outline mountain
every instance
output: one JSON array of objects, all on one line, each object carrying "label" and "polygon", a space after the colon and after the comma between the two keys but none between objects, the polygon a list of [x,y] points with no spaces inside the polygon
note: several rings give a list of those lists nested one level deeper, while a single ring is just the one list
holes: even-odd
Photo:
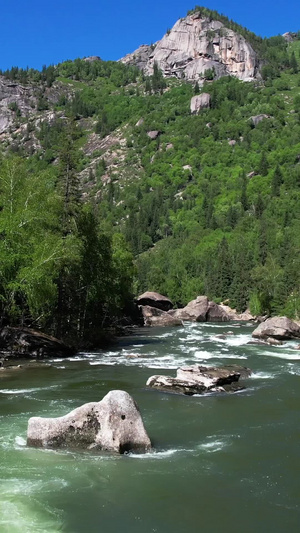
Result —
[{"label": "mountain", "polygon": [[178,305],[184,305],[201,293],[216,301],[226,300],[241,311],[250,305],[253,314],[284,313],[292,317],[300,315],[300,33],[262,39],[223,16],[203,8],[197,8],[177,23],[155,47],[143,46],[139,53],[119,62],[103,61],[97,56],[66,62],[40,70],[13,68],[0,74],[0,261],[0,316],[3,324],[36,324],[50,333],[84,342],[97,333],[99,323],[106,325],[118,322],[132,294],[152,289],[167,295]]},{"label": "mountain", "polygon": [[248,41],[240,34],[227,27],[220,20],[213,20],[199,11],[177,21],[173,28],[167,32],[163,38],[152,46],[143,45],[134,52],[121,59],[124,64],[135,65],[142,69],[146,75],[152,75],[155,62],[166,77],[175,77],[189,81],[203,83],[205,79],[205,72],[212,71],[215,79],[230,75],[244,81],[252,81],[260,77],[259,72],[259,61],[258,56]]}]

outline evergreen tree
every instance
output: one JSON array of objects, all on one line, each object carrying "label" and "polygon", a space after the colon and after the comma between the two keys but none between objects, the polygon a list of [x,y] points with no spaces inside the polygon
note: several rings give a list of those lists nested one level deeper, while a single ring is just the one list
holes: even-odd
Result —
[{"label": "evergreen tree", "polygon": [[273,174],[271,186],[271,192],[272,196],[279,196],[280,192],[280,187],[283,182],[283,178],[282,173],[278,164],[277,165]]}]

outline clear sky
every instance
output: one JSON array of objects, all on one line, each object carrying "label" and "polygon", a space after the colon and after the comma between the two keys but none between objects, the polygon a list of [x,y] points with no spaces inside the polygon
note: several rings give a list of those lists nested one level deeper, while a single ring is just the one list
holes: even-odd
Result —
[{"label": "clear sky", "polygon": [[169,27],[170,29],[178,18],[182,17],[197,4],[217,10],[256,33],[263,36],[282,34],[286,31],[300,31],[300,0],[294,0],[212,0],[133,0],[129,1],[119,0],[110,1],[102,0],[3,0],[1,4],[1,33],[0,68],[5,69],[12,66],[41,68],[43,64],[55,64],[67,59],[92,55],[97,55],[106,60],[115,60],[133,51],[141,44],[150,44],[161,38]]}]

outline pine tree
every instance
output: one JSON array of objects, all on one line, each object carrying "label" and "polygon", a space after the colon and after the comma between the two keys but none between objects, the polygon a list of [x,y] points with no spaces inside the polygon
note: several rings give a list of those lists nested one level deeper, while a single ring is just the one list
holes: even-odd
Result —
[{"label": "pine tree", "polygon": [[280,192],[280,187],[283,182],[283,178],[282,173],[278,164],[277,165],[274,172],[271,185],[271,192],[272,196],[279,196]]},{"label": "pine tree", "polygon": [[263,151],[261,157],[258,168],[258,171],[261,176],[266,176],[268,173],[269,166],[265,151]]},{"label": "pine tree", "polygon": [[298,68],[298,64],[296,58],[294,50],[291,55],[290,62],[290,66],[294,74],[296,74],[297,73],[299,69]]}]

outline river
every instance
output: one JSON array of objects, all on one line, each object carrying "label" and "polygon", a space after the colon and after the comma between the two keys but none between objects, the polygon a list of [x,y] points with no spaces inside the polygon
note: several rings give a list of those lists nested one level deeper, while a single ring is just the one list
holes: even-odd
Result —
[{"label": "river", "polygon": [[[300,388],[300,351],[293,349],[296,343],[291,341],[279,347],[248,345],[254,325],[226,324],[185,324],[184,328],[170,329],[158,328],[139,330],[134,336],[122,338],[113,348],[92,353],[84,353],[68,359],[53,360],[50,367],[23,369],[0,373],[0,533],[38,532],[93,533],[149,533],[244,532],[298,532],[300,524],[299,427]],[[111,389],[121,389],[130,393],[139,405],[146,428],[155,448],[150,454],[117,456],[94,452],[61,450],[57,451],[27,448],[26,439],[27,420],[32,416],[61,416],[86,402],[99,401]],[[236,364],[252,368],[253,376],[245,381],[246,390],[233,394],[216,394],[193,397],[169,394],[145,389],[147,377],[157,373],[175,375],[176,367],[191,363],[213,365]],[[217,336],[229,332],[225,339]]]}]

